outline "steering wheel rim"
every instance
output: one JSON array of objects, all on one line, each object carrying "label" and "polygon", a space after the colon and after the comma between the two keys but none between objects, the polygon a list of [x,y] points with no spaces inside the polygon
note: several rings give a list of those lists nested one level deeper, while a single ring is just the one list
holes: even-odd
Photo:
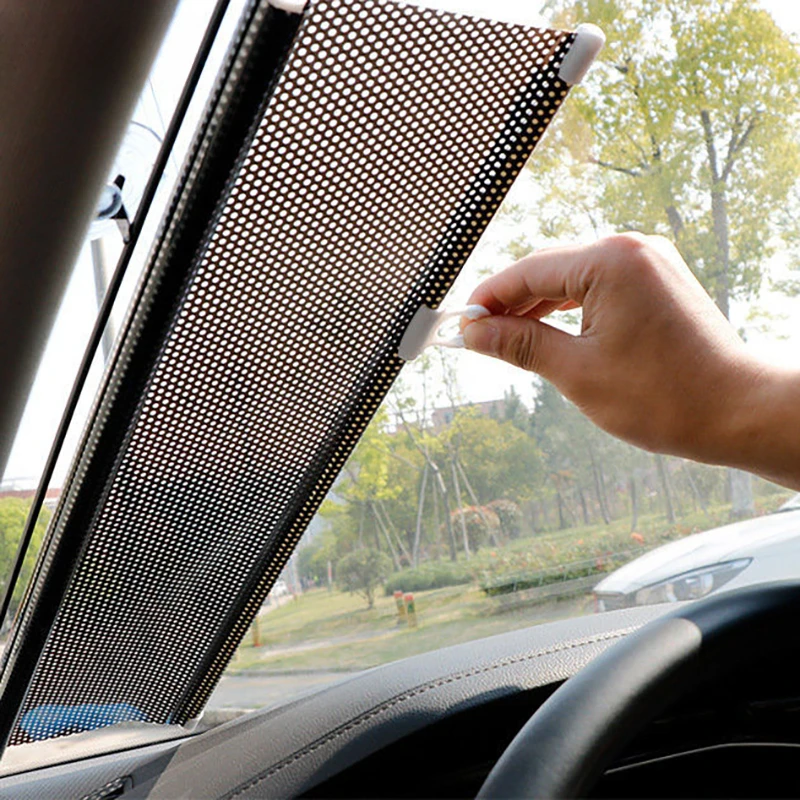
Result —
[{"label": "steering wheel rim", "polygon": [[521,729],[492,770],[478,793],[478,798],[583,798],[629,741],[671,703],[715,673],[789,647],[782,635],[800,620],[800,582],[791,581],[751,586],[683,606],[653,621],[610,648],[556,690]]}]

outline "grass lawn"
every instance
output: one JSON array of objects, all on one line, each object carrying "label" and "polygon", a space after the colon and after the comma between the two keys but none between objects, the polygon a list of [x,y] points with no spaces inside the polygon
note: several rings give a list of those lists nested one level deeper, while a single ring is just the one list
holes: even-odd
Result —
[{"label": "grass lawn", "polygon": [[326,671],[363,669],[442,647],[520,628],[546,621],[585,613],[591,606],[587,596],[548,602],[508,614],[487,614],[493,603],[475,586],[461,586],[415,593],[419,627],[398,626],[396,608],[393,598],[378,597],[374,609],[368,609],[361,598],[340,592],[321,589],[312,590],[281,607],[262,615],[259,620],[261,647],[253,647],[251,630],[230,667],[230,672],[310,670]]},{"label": "grass lawn", "polygon": [[[438,648],[557,619],[589,613],[592,607],[589,594],[553,599],[505,613],[498,613],[498,604],[478,587],[483,576],[546,568],[608,553],[627,552],[626,561],[670,540],[726,523],[730,509],[723,506],[683,516],[676,525],[669,525],[662,516],[641,517],[635,537],[631,537],[629,520],[546,533],[514,541],[499,549],[483,548],[469,561],[474,583],[415,592],[418,628],[398,624],[395,600],[379,592],[372,610],[361,597],[334,590],[314,589],[279,607],[264,611],[258,618],[258,647],[254,647],[254,633],[252,627],[229,668],[230,672],[313,670],[326,671],[363,669]],[[759,510],[763,513],[778,507],[784,498],[778,495]],[[598,581],[602,570],[619,566],[612,558],[598,564]]]}]

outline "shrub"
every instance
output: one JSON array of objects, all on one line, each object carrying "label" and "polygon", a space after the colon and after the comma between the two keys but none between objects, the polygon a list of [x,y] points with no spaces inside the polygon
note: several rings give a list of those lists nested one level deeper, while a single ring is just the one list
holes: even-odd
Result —
[{"label": "shrub", "polygon": [[362,548],[345,556],[337,563],[336,572],[336,579],[343,590],[362,596],[366,601],[370,609],[374,607],[375,589],[384,582],[391,572],[392,566],[391,560],[385,554],[374,549]]},{"label": "shrub", "polygon": [[522,529],[523,516],[520,508],[518,504],[511,500],[505,499],[498,499],[489,503],[486,508],[492,511],[498,517],[501,530],[506,537],[510,539],[515,539],[519,537]]},{"label": "shrub", "polygon": [[606,572],[602,564],[598,562],[572,565],[566,565],[562,568],[558,568],[525,575],[510,575],[482,583],[481,588],[487,596],[496,596],[548,585],[555,583],[562,583]]},{"label": "shrub", "polygon": [[391,595],[394,591],[415,592],[471,583],[474,579],[472,568],[468,564],[456,562],[432,562],[413,568],[394,573],[388,578],[384,586],[387,595]]},{"label": "shrub", "polygon": [[462,540],[462,514],[466,529],[470,550],[476,552],[491,540],[497,543],[501,532],[500,520],[495,512],[487,506],[480,507],[474,506],[467,506],[461,509],[451,512],[451,522],[456,539],[460,544]]}]

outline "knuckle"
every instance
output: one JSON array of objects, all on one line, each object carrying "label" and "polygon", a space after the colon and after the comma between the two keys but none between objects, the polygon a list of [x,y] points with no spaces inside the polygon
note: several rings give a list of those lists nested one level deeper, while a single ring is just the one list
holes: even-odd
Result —
[{"label": "knuckle", "polygon": [[605,247],[612,252],[622,254],[630,254],[639,252],[647,246],[649,237],[643,234],[636,232],[624,232],[610,235],[603,240]]},{"label": "knuckle", "polygon": [[607,237],[604,243],[604,264],[607,274],[629,280],[632,275],[643,277],[654,269],[654,253],[663,252],[664,246],[669,245],[669,241],[659,236],[651,236],[633,232],[627,232]]},{"label": "knuckle", "polygon": [[679,252],[674,242],[665,236],[659,235],[655,235],[650,238],[652,248],[659,254],[672,262],[676,257],[680,258]]}]

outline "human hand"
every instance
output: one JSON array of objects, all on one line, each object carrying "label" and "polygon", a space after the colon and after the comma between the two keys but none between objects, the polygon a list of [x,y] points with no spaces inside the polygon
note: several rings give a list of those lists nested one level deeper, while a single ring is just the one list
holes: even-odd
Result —
[{"label": "human hand", "polygon": [[[772,469],[761,452],[772,438],[763,428],[763,418],[780,393],[776,387],[790,381],[797,389],[797,378],[762,364],[747,352],[743,343],[667,239],[624,233],[590,245],[553,248],[532,254],[484,282],[473,293],[468,303],[486,306],[493,316],[463,324],[465,347],[538,373],[550,381],[591,419],[606,431],[646,449],[761,471],[786,482],[785,472]],[[574,337],[540,320],[554,310],[583,307],[582,333]],[[793,419],[795,431],[800,429],[800,406]],[[771,409],[782,419],[783,409]]]}]

